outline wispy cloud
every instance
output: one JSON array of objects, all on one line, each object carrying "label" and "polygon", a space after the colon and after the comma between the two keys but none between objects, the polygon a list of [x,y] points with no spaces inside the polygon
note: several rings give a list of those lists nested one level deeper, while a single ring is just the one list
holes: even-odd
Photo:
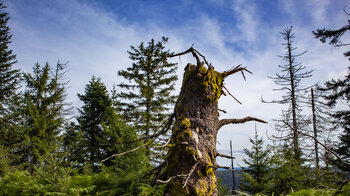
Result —
[{"label": "wispy cloud", "polygon": [[257,28],[259,20],[259,18],[256,14],[257,12],[255,3],[251,1],[248,2],[243,0],[234,0],[233,10],[237,18],[237,26],[240,31],[242,40],[243,40],[249,43],[256,41],[256,34],[258,30]]}]

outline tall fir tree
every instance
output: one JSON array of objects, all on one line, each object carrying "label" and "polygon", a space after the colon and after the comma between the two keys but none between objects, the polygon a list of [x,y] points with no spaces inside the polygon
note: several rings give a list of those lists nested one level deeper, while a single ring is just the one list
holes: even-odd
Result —
[{"label": "tall fir tree", "polygon": [[18,165],[25,162],[20,161],[26,141],[24,137],[25,131],[22,126],[23,122],[21,104],[22,106],[21,94],[17,91],[20,86],[21,77],[20,70],[13,68],[17,61],[16,60],[16,56],[9,47],[12,37],[9,26],[7,24],[10,18],[7,12],[5,12],[6,7],[1,0],[0,5],[0,135],[2,136],[0,139],[0,148],[3,148],[2,152],[6,151],[11,160],[10,165]]},{"label": "tall fir tree", "polygon": [[299,131],[306,127],[308,121],[301,114],[302,109],[301,106],[301,100],[302,98],[301,93],[304,93],[305,88],[301,87],[301,81],[311,76],[312,71],[308,71],[305,66],[297,62],[296,58],[306,53],[306,51],[299,53],[294,52],[297,48],[293,46],[293,39],[296,37],[292,31],[292,26],[284,29],[281,33],[285,42],[281,45],[284,45],[286,52],[280,57],[287,63],[283,65],[278,65],[282,72],[276,74],[272,77],[270,77],[280,88],[275,89],[273,90],[281,91],[285,93],[280,100],[274,100],[269,102],[279,104],[288,105],[288,109],[282,111],[282,119],[276,120],[275,128],[279,133],[278,137],[276,137],[277,141],[282,141],[289,142],[293,147],[294,156],[297,158],[301,158],[301,151]]},{"label": "tall fir tree", "polygon": [[77,118],[82,135],[82,150],[86,153],[85,161],[89,162],[93,167],[96,172],[98,169],[98,162],[99,162],[107,157],[106,148],[101,145],[106,143],[105,138],[106,134],[103,128],[103,124],[105,124],[108,117],[112,112],[112,102],[109,96],[105,85],[101,81],[101,79],[93,76],[89,83],[85,87],[85,94],[78,94],[79,99],[83,102],[83,106],[79,110],[79,115]]},{"label": "tall fir tree", "polygon": [[8,46],[11,42],[12,35],[10,33],[10,29],[7,25],[10,18],[4,10],[7,7],[0,1],[0,124],[3,124],[2,120],[8,111],[9,110],[8,106],[12,100],[18,87],[20,80],[20,70],[12,68],[16,61],[16,55],[14,55],[12,51]]},{"label": "tall fir tree", "polygon": [[247,156],[247,158],[244,158],[243,161],[246,165],[245,167],[242,167],[243,174],[243,178],[240,184],[240,189],[248,192],[252,194],[261,193],[265,193],[269,188],[269,178],[270,180],[269,172],[270,166],[268,149],[264,149],[264,142],[263,138],[258,136],[257,130],[255,128],[255,133],[254,138],[249,138],[250,143],[252,145],[250,149],[244,148],[244,152]]},{"label": "tall fir tree", "polygon": [[151,135],[157,133],[162,125],[167,119],[169,116],[169,110],[175,103],[176,96],[172,95],[177,77],[176,73],[177,68],[177,64],[168,62],[166,57],[174,54],[163,47],[167,43],[168,39],[163,37],[161,41],[156,42],[152,39],[146,47],[143,42],[137,47],[131,46],[131,51],[128,51],[130,60],[134,61],[131,67],[129,67],[125,70],[118,71],[118,75],[129,81],[129,83],[122,83],[118,85],[122,90],[118,95],[120,99],[120,108],[126,118],[143,136],[147,138]]},{"label": "tall fir tree", "polygon": [[30,142],[28,158],[31,162],[31,169],[38,166],[42,160],[40,159],[50,152],[55,152],[58,136],[62,130],[65,120],[65,116],[70,110],[69,105],[66,101],[66,95],[67,81],[65,81],[65,65],[58,62],[55,69],[51,68],[48,63],[42,67],[37,63],[33,69],[33,74],[29,73],[24,74],[26,84],[25,97],[25,104],[26,126],[28,130],[28,138]]},{"label": "tall fir tree", "polygon": [[[348,67],[348,73],[344,79],[333,79],[326,82],[319,90],[323,91],[327,94],[323,96],[327,101],[328,106],[333,108],[340,104],[344,104],[350,107],[350,67]],[[336,145],[333,150],[345,161],[350,162],[350,110],[348,109],[346,110],[339,110],[331,114],[331,117],[333,117],[336,127],[341,127],[343,130],[339,137],[339,141]],[[325,43],[328,39],[330,44],[336,47],[348,46],[348,43],[343,43],[340,38],[347,32],[350,31],[350,20],[348,20],[346,25],[340,28],[335,30],[325,29],[317,29],[317,31],[313,31],[315,38],[320,39],[321,43]],[[341,161],[337,160],[333,160],[334,164],[338,167],[345,171],[350,171],[350,166],[345,164]],[[344,54],[345,57],[350,57],[350,51],[346,51]],[[348,17],[350,14],[346,13]]]}]

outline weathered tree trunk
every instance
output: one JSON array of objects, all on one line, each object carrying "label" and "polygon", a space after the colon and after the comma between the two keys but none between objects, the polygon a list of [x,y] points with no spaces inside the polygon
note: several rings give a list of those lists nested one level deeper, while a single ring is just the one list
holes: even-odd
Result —
[{"label": "weathered tree trunk", "polygon": [[171,148],[166,158],[165,166],[161,172],[161,180],[169,180],[166,193],[170,195],[177,195],[182,193],[184,195],[217,195],[216,180],[214,173],[216,148],[216,137],[219,124],[218,99],[221,94],[221,87],[222,89],[224,75],[213,70],[213,68],[207,69],[202,65],[198,66],[188,64],[185,71],[182,88],[177,102],[175,108],[175,116],[176,122],[173,131],[170,143]]},{"label": "weathered tree trunk", "polygon": [[214,170],[218,167],[215,158],[220,155],[216,150],[216,140],[218,129],[224,125],[235,123],[243,123],[247,121],[254,120],[264,122],[256,118],[248,117],[241,119],[229,119],[219,120],[218,105],[218,100],[222,92],[223,82],[225,77],[233,73],[227,72],[222,73],[215,71],[213,67],[206,68],[199,62],[197,57],[198,65],[187,64],[185,70],[182,87],[174,112],[176,122],[174,127],[169,145],[169,151],[157,182],[160,183],[167,183],[165,195],[217,195],[216,180]]}]

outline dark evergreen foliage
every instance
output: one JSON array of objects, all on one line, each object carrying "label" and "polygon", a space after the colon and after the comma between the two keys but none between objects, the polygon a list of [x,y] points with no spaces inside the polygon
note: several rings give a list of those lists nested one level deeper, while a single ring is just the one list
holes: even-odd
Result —
[{"label": "dark evergreen foliage", "polygon": [[[169,50],[165,50],[164,44],[167,44],[167,38],[163,38],[162,41],[156,43],[153,39],[145,47],[143,42],[137,47],[131,46],[131,51],[128,51],[130,59],[134,61],[131,67],[127,68],[127,70],[122,70],[118,72],[118,75],[128,80],[130,84],[122,83],[118,85],[118,86],[127,91],[123,92],[119,92],[119,96],[122,100],[122,106],[123,112],[126,112],[125,116],[131,121],[136,123],[137,128],[147,136],[153,132],[157,131],[163,121],[167,118],[170,106],[172,106],[175,102],[175,96],[171,95],[171,93],[174,89],[174,83],[177,79],[175,72],[177,68],[176,64],[167,62],[166,57],[172,54]],[[133,102],[127,102],[127,100],[131,101]]]},{"label": "dark evergreen foliage", "polygon": [[269,190],[269,184],[270,175],[269,171],[270,169],[269,154],[267,149],[263,149],[264,142],[263,138],[258,136],[257,131],[255,131],[254,138],[249,138],[249,140],[252,145],[250,149],[244,148],[244,152],[247,156],[247,158],[244,158],[243,161],[246,165],[244,168],[242,167],[243,174],[243,178],[241,183],[239,187],[241,191],[246,191],[252,194],[261,193],[266,193],[265,191]]},{"label": "dark evergreen foliage", "polygon": [[[348,67],[348,72],[347,76],[343,79],[333,79],[325,83],[323,87],[320,88],[320,90],[325,92],[324,98],[328,101],[328,107],[334,107],[339,104],[344,104],[350,107],[350,67]],[[331,114],[334,120],[336,127],[340,127],[343,129],[343,133],[339,137],[339,141],[334,148],[334,151],[340,155],[345,161],[350,162],[350,109],[344,110],[339,110]],[[350,31],[350,20],[347,20],[348,24],[344,26],[339,29],[334,30],[324,29],[317,29],[317,31],[312,31],[316,38],[321,40],[324,44],[328,39],[330,44],[336,47],[346,46],[350,44],[346,43],[345,45],[340,39],[347,31]],[[350,166],[345,164],[338,160],[334,160],[334,163],[340,168],[346,171],[350,171]],[[345,57],[350,57],[350,50],[344,53]]]},{"label": "dark evergreen foliage", "polygon": [[29,147],[28,161],[32,162],[32,169],[42,161],[41,157],[56,150],[57,137],[62,130],[66,116],[70,110],[65,100],[66,96],[66,89],[67,81],[65,81],[65,65],[58,63],[53,72],[48,63],[42,67],[37,63],[33,69],[33,74],[29,73],[24,74],[26,84],[25,97],[25,104],[26,126],[28,132],[27,136],[30,142]]},{"label": "dark evergreen foliage", "polygon": [[[325,29],[317,29],[317,30],[312,32],[314,35],[316,39],[320,39],[321,42],[324,43],[328,40],[330,40],[329,43],[330,44],[336,47],[346,46],[350,44],[348,43],[341,43],[343,42],[339,39],[349,30],[350,30],[350,20],[347,20],[348,24],[340,28],[335,30]],[[347,57],[350,56],[350,51],[348,51],[343,54]],[[349,14],[346,15],[350,16]]]},{"label": "dark evergreen foliage", "polygon": [[309,168],[302,159],[295,158],[292,147],[285,145],[281,147],[274,147],[271,149],[273,153],[271,157],[270,164],[270,172],[271,182],[272,188],[270,189],[270,193],[274,193],[276,195],[282,195],[280,194],[286,195],[291,192],[296,190],[300,190],[306,188],[310,188],[311,184],[312,185],[310,177],[311,173]]},{"label": "dark evergreen foliage", "polygon": [[[132,66],[127,68],[128,69],[118,71],[118,75],[129,81],[129,83],[122,83],[118,85],[122,90],[118,95],[120,99],[120,108],[124,116],[143,136],[148,137],[152,134],[157,133],[169,116],[169,111],[174,105],[176,100],[176,96],[172,95],[177,78],[176,71],[178,66],[174,63],[167,62],[167,57],[173,54],[163,46],[167,43],[168,39],[163,37],[161,41],[156,42],[152,39],[146,47],[143,42],[137,47],[131,46],[131,50],[129,52],[129,57],[133,62]],[[158,156],[153,156],[155,162],[162,158]]]},{"label": "dark evergreen foliage", "polygon": [[18,92],[18,87],[19,89],[21,79],[20,70],[13,68],[17,61],[16,60],[16,56],[10,48],[9,50],[9,45],[11,42],[12,35],[10,33],[10,29],[7,24],[10,18],[5,11],[6,7],[1,1],[0,4],[0,136],[0,148],[3,148],[2,152],[6,153],[10,161],[10,165],[18,167],[24,161],[20,161],[26,141],[24,137],[26,134],[23,128],[23,118],[21,105],[23,95]]},{"label": "dark evergreen foliage", "polygon": [[12,100],[20,81],[20,70],[12,68],[16,61],[16,55],[14,55],[12,51],[8,46],[11,42],[12,35],[10,33],[10,29],[7,25],[8,21],[10,18],[4,10],[7,7],[0,1],[0,124],[3,124],[2,119],[6,113],[10,112],[8,106]]},{"label": "dark evergreen foliage", "polygon": [[[62,136],[62,146],[63,154],[64,152],[66,158],[67,164],[74,164],[83,163],[84,161],[84,152],[82,148],[83,144],[82,133],[80,130],[78,125],[74,122],[68,122],[70,123],[66,123],[64,129],[65,131]],[[75,166],[79,168],[79,165]]]},{"label": "dark evergreen foliage", "polygon": [[105,140],[106,134],[103,128],[102,124],[105,123],[108,116],[112,114],[112,103],[105,86],[101,81],[101,79],[93,76],[89,83],[85,87],[85,94],[78,94],[78,96],[83,103],[83,105],[79,111],[79,116],[76,118],[79,124],[79,128],[82,134],[82,139],[83,139],[81,147],[84,153],[84,161],[86,161],[93,165],[95,171],[98,169],[99,162],[107,157],[106,147],[101,146],[106,142]]}]

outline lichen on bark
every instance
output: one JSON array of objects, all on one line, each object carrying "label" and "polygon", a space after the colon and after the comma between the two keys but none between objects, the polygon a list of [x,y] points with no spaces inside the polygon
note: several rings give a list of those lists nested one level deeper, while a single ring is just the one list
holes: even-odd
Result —
[{"label": "lichen on bark", "polygon": [[[215,71],[213,67],[205,68],[203,64],[196,66],[189,63],[185,69],[183,84],[178,100],[176,104],[175,115],[176,122],[173,131],[169,145],[176,146],[169,150],[165,165],[161,175],[161,180],[166,180],[175,176],[180,176],[172,179],[167,186],[166,193],[171,194],[175,188],[180,188],[179,186],[174,186],[174,184],[186,184],[186,186],[181,188],[186,190],[184,195],[216,195],[216,180],[214,172],[215,162],[215,149],[217,126],[219,121],[218,117],[217,102],[221,94],[224,76],[222,73]],[[183,176],[183,174],[188,174],[193,170],[191,176]]]},{"label": "lichen on bark", "polygon": [[[218,104],[218,100],[223,93],[224,83],[224,79],[230,75],[239,72],[245,71],[250,72],[244,68],[238,66],[226,72],[218,72],[206,61],[204,56],[191,47],[188,51],[171,56],[173,57],[191,53],[197,59],[197,65],[188,64],[185,69],[181,90],[176,103],[173,116],[175,120],[170,141],[168,145],[169,149],[165,162],[162,166],[157,182],[162,183],[167,183],[165,193],[165,195],[217,195],[215,171],[218,167],[216,161],[216,155],[220,156],[216,149],[216,141],[218,129],[227,124],[242,123],[253,120],[263,122],[262,120],[252,117],[248,117],[241,119],[227,119],[219,120]],[[199,59],[198,54],[203,58],[207,67]]]}]

